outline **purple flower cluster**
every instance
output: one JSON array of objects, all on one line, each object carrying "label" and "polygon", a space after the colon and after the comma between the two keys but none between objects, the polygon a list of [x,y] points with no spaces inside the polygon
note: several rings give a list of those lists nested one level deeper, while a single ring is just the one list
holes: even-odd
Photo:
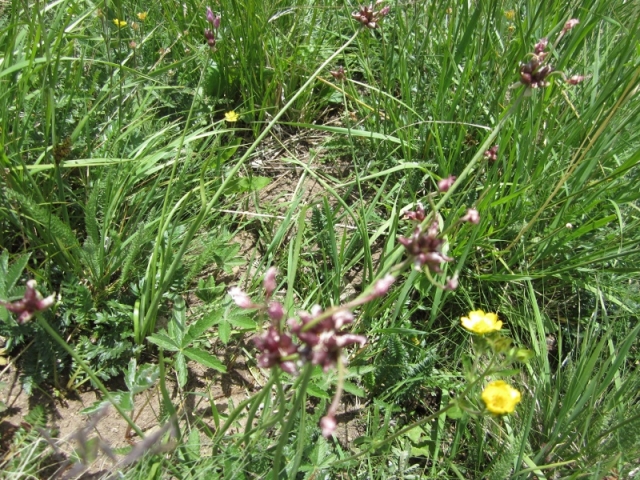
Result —
[{"label": "purple flower cluster", "polygon": [[12,302],[7,302],[0,300],[0,305],[9,311],[17,315],[17,322],[22,325],[32,319],[36,312],[43,311],[51,307],[55,302],[55,295],[51,295],[45,298],[35,289],[38,283],[34,280],[27,281],[24,295],[22,299]]},{"label": "purple flower cluster", "polygon": [[263,335],[254,339],[254,343],[260,352],[257,363],[263,368],[278,366],[288,373],[296,372],[296,361],[307,361],[315,365],[321,365],[326,372],[335,365],[344,347],[355,344],[365,346],[366,337],[342,331],[343,327],[353,322],[352,308],[386,294],[396,277],[389,275],[385,276],[374,284],[369,294],[362,297],[351,303],[325,311],[318,305],[313,306],[310,313],[302,311],[298,313],[298,319],[292,317],[287,321],[288,331],[284,331],[282,320],[284,316],[284,309],[281,303],[270,300],[276,287],[276,270],[273,266],[266,272],[264,282],[265,300],[263,304],[255,304],[246,293],[236,287],[230,289],[229,294],[237,305],[242,308],[263,310],[271,320],[271,324]]},{"label": "purple flower cluster", "polygon": [[299,352],[301,357],[315,365],[321,365],[325,372],[336,365],[342,348],[354,344],[365,345],[367,340],[364,336],[340,331],[342,327],[353,322],[353,314],[348,310],[337,310],[330,314],[324,312],[319,305],[315,305],[312,309],[310,314],[306,312],[299,312],[300,322],[292,318],[288,322],[289,326],[301,342]]},{"label": "purple flower cluster", "polygon": [[368,6],[362,6],[356,11],[352,13],[352,17],[366,27],[372,29],[377,28],[382,19],[389,13],[391,7],[386,6],[378,10],[374,10],[385,0],[378,0],[375,4],[371,4]]},{"label": "purple flower cluster", "polygon": [[[546,62],[548,54],[547,47],[549,42],[547,38],[542,38],[534,47],[534,51],[531,55],[530,62],[520,64],[520,79],[521,83],[532,88],[546,87],[550,84],[546,79],[554,71],[554,67]],[[562,37],[580,23],[578,19],[573,18],[566,22],[556,41],[556,45]],[[567,79],[562,72],[561,74],[568,85],[575,85],[583,81],[586,78],[577,74]]]},{"label": "purple flower cluster", "polygon": [[207,7],[206,18],[208,23],[210,23],[213,29],[206,28],[204,31],[204,35],[210,48],[213,50],[215,49],[216,41],[216,32],[220,26],[221,16],[215,15],[210,7]]},{"label": "purple flower cluster", "polygon": [[409,238],[401,237],[398,240],[405,248],[408,255],[413,258],[415,266],[421,269],[425,264],[431,272],[438,273],[442,273],[441,265],[446,262],[452,261],[454,259],[443,254],[441,250],[444,243],[443,239],[439,237],[439,230],[438,223],[433,221],[425,233],[420,226],[416,226],[413,234]]},{"label": "purple flower cluster", "polygon": [[484,157],[492,163],[498,160],[498,150],[499,146],[498,145],[494,145],[484,152]]},{"label": "purple flower cluster", "polygon": [[546,87],[550,84],[545,78],[554,71],[553,66],[544,63],[549,52],[545,51],[548,45],[548,41],[547,38],[543,38],[534,46],[534,52],[529,62],[520,65],[520,75],[521,83],[532,88]]},{"label": "purple flower cluster", "polygon": [[[352,323],[354,319],[351,310],[356,307],[386,294],[396,278],[389,274],[375,282],[367,292],[349,303],[325,311],[318,305],[313,306],[310,312],[298,312],[298,318],[291,318],[286,322],[287,332],[282,324],[284,309],[280,302],[271,300],[276,288],[276,269],[272,266],[266,272],[263,284],[265,295],[263,304],[255,304],[250,297],[238,287],[234,287],[229,290],[230,296],[239,307],[262,310],[270,318],[270,325],[262,335],[252,340],[259,351],[258,364],[262,369],[278,366],[285,372],[296,373],[298,363],[306,362],[323,367],[325,373],[341,361],[342,348],[352,345],[364,346],[367,341],[366,337],[342,331],[343,327]],[[337,426],[335,415],[342,388],[340,384],[329,412],[320,422],[323,435],[327,437],[331,435]]]}]

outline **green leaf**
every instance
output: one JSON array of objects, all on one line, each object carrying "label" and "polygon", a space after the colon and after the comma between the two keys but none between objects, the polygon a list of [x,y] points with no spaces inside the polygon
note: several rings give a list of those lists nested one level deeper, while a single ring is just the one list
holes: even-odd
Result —
[{"label": "green leaf", "polygon": [[224,320],[220,322],[218,329],[218,334],[221,341],[226,345],[229,341],[231,334],[231,327],[230,323],[226,320]]},{"label": "green leaf", "polygon": [[171,351],[180,351],[180,346],[175,343],[171,338],[166,335],[162,333],[157,333],[147,337],[147,340],[166,350]]},{"label": "green leaf", "polygon": [[345,381],[343,387],[345,391],[355,396],[361,397],[365,397],[366,396],[366,392],[361,388],[348,381]]},{"label": "green leaf", "polygon": [[12,291],[23,272],[28,262],[31,255],[27,254],[21,256],[11,264],[6,273],[2,272],[6,276],[4,280],[5,284],[5,291],[8,295]]},{"label": "green leaf", "polygon": [[197,428],[193,428],[189,434],[188,440],[185,445],[188,455],[191,460],[195,460],[199,458],[201,453],[200,450],[201,445],[200,438],[199,430]]},{"label": "green leaf", "polygon": [[225,189],[225,194],[242,193],[261,190],[266,187],[272,180],[268,177],[252,176],[251,178],[247,177],[242,177],[236,178],[230,181]]},{"label": "green leaf", "polygon": [[220,360],[206,352],[202,350],[195,348],[187,348],[183,350],[184,355],[190,359],[199,363],[209,368],[212,368],[226,374],[226,368]]},{"label": "green leaf", "polygon": [[309,383],[307,387],[307,393],[312,396],[323,399],[329,399],[331,398],[329,394],[327,392],[316,385],[311,383]]},{"label": "green leaf", "polygon": [[237,315],[229,315],[226,319],[230,324],[237,328],[244,329],[255,330],[257,327],[257,323],[252,319],[247,316],[241,315],[235,316]]},{"label": "green leaf", "polygon": [[175,339],[176,344],[180,346],[185,346],[183,342],[185,337],[186,323],[186,305],[183,298],[180,296],[174,296],[174,303],[172,311],[172,321],[169,322],[168,329],[169,337]]},{"label": "green leaf", "polygon": [[214,324],[219,323],[222,317],[222,312],[219,310],[214,310],[201,318],[195,323],[190,326],[187,332],[185,339],[185,343],[190,343],[194,340],[198,339],[201,335],[214,325]]},{"label": "green leaf", "polygon": [[175,357],[174,363],[174,367],[177,373],[179,386],[183,389],[186,384],[188,379],[188,371],[186,363],[185,357],[181,351]]}]

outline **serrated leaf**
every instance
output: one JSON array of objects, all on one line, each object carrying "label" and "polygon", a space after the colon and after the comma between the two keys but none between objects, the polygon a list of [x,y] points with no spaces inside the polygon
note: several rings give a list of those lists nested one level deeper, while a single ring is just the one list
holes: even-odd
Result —
[{"label": "serrated leaf", "polygon": [[222,320],[224,321],[221,321],[218,327],[218,334],[221,341],[226,345],[229,341],[231,334],[231,327],[230,323],[226,320]]},{"label": "serrated leaf", "polygon": [[242,315],[237,316],[235,315],[229,315],[226,320],[232,325],[238,328],[243,329],[251,329],[255,330],[257,327],[257,323],[249,317]]},{"label": "serrated leaf", "polygon": [[190,343],[194,340],[198,339],[201,335],[214,325],[220,321],[222,317],[222,312],[219,310],[214,310],[201,318],[196,322],[190,326],[187,332],[185,339],[185,343]]},{"label": "serrated leaf", "polygon": [[265,188],[272,180],[268,177],[254,176],[250,178],[246,177],[238,177],[229,182],[225,190],[225,194],[238,193],[242,193],[259,190]]},{"label": "serrated leaf", "polygon": [[329,394],[327,392],[316,385],[311,383],[309,383],[307,387],[307,393],[312,396],[323,399],[329,399],[331,398]]},{"label": "serrated leaf", "polygon": [[184,355],[190,359],[207,367],[212,368],[226,374],[226,368],[222,362],[218,359],[212,355],[202,350],[195,348],[187,348],[183,350]]},{"label": "serrated leaf", "polygon": [[170,338],[166,335],[162,333],[157,333],[147,337],[147,340],[166,350],[171,351],[179,351],[180,347]]},{"label": "serrated leaf", "polygon": [[179,386],[182,388],[186,385],[188,378],[188,372],[185,357],[182,353],[177,353],[174,362],[174,367],[177,373]]},{"label": "serrated leaf", "polygon": [[366,396],[366,392],[361,388],[350,382],[346,381],[345,381],[343,385],[344,390],[349,393],[355,396],[361,397],[365,397]]},{"label": "serrated leaf", "polygon": [[172,321],[169,322],[168,329],[169,336],[174,339],[177,345],[183,346],[183,340],[185,336],[186,324],[186,306],[184,300],[181,296],[176,296],[174,299],[174,303],[172,311]]},{"label": "serrated leaf", "polygon": [[135,385],[135,381],[137,365],[137,362],[135,358],[131,358],[129,362],[127,371],[125,377],[125,383],[129,391],[132,391]]},{"label": "serrated leaf", "polygon": [[5,284],[5,290],[8,295],[15,286],[26,266],[30,257],[30,254],[26,254],[21,256],[10,265],[7,272],[4,280]]},{"label": "serrated leaf", "polygon": [[191,459],[198,459],[201,453],[200,448],[201,445],[199,432],[197,428],[193,428],[189,434],[188,441],[187,439],[186,447],[188,454]]},{"label": "serrated leaf", "polygon": [[144,364],[139,367],[135,375],[133,386],[129,387],[132,394],[137,394],[153,386],[159,377],[159,369],[158,365],[150,364]]}]

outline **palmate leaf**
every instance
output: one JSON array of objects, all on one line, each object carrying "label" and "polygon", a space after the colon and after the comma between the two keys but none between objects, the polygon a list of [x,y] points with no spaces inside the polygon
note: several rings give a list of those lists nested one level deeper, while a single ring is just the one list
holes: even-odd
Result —
[{"label": "palmate leaf", "polygon": [[186,334],[184,343],[187,344],[197,339],[210,328],[221,320],[222,314],[218,309],[205,315],[196,322],[189,327]]},{"label": "palmate leaf", "polygon": [[176,342],[164,333],[160,332],[161,333],[154,334],[147,337],[147,340],[166,350],[171,351],[180,351],[180,346]]},{"label": "palmate leaf", "polygon": [[190,359],[207,367],[212,368],[222,373],[226,373],[227,369],[223,363],[215,357],[208,353],[200,349],[190,347],[183,350],[184,355]]}]

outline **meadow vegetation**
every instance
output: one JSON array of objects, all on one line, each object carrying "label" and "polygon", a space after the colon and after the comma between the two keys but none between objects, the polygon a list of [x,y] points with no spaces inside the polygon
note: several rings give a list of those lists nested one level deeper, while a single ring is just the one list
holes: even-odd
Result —
[{"label": "meadow vegetation", "polygon": [[[444,0],[439,2],[392,0],[362,5],[347,1],[273,0],[159,1],[1,0],[0,9],[0,380],[6,393],[11,372],[27,395],[45,394],[62,403],[90,390],[99,396],[70,438],[59,438],[53,413],[36,404],[0,443],[2,478],[72,478],[100,464],[105,478],[290,478],[619,479],[640,477],[639,323],[640,291],[640,3],[636,0]],[[106,416],[117,415],[127,428],[126,446],[112,444],[94,433]],[[211,392],[242,367],[252,378],[241,396],[215,398]],[[155,429],[143,428],[138,420],[141,403],[155,401]],[[12,413],[11,395],[0,395],[0,421]]]}]

